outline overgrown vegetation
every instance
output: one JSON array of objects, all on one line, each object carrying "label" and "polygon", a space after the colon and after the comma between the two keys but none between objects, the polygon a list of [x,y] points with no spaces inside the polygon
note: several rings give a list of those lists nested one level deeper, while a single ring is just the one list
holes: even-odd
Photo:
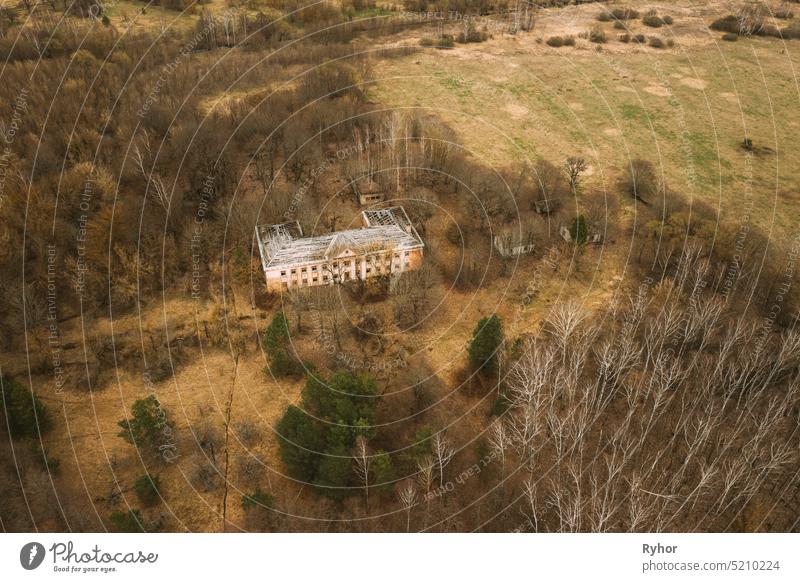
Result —
[{"label": "overgrown vegetation", "polygon": [[110,516],[110,521],[114,530],[119,533],[144,533],[146,530],[144,526],[140,510],[136,509],[131,509],[127,511],[113,511]]},{"label": "overgrown vegetation", "polygon": [[468,347],[469,361],[472,370],[485,377],[496,377],[499,368],[500,350],[504,337],[501,320],[495,315],[481,319],[473,331],[473,335]]},{"label": "overgrown vegetation", "polygon": [[38,438],[49,430],[52,424],[48,411],[34,392],[15,381],[4,376],[0,376],[0,388],[2,388],[2,398],[0,402],[0,413],[3,419],[3,424],[7,425],[8,431],[12,438]]},{"label": "overgrown vegetation", "polygon": [[134,492],[141,503],[145,506],[151,506],[157,503],[161,499],[161,495],[160,486],[161,488],[160,478],[156,475],[145,474],[138,477],[134,483]]},{"label": "overgrown vegetation", "polygon": [[155,454],[169,449],[170,441],[174,439],[174,423],[166,417],[166,412],[153,394],[145,398],[137,400],[131,408],[132,417],[121,420],[116,424],[123,430],[118,434],[122,439],[136,447],[138,451]]},{"label": "overgrown vegetation", "polygon": [[268,374],[280,377],[296,375],[303,375],[303,366],[297,357],[291,343],[289,331],[289,325],[282,311],[275,314],[272,321],[266,331],[264,337],[264,348],[270,360]]},{"label": "overgrown vegetation", "polygon": [[300,406],[289,406],[276,427],[279,439],[281,457],[293,478],[315,485],[320,492],[331,497],[340,497],[348,493],[347,489],[352,477],[350,452],[358,436],[371,437],[374,433],[374,409],[376,394],[375,382],[367,376],[357,376],[347,372],[337,372],[328,381],[312,373],[308,376],[303,392]]}]

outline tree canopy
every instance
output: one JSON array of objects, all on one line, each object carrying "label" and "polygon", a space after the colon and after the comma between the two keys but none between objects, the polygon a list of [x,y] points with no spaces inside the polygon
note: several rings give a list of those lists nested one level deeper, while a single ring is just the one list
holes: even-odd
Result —
[{"label": "tree canopy", "polygon": [[490,377],[497,374],[498,368],[498,353],[504,337],[501,319],[496,315],[482,318],[474,329],[472,338],[468,346],[469,362],[472,369],[479,372],[483,377]]},{"label": "tree canopy", "polygon": [[51,426],[51,421],[46,409],[34,392],[20,384],[8,378],[0,377],[0,387],[2,391],[2,398],[0,398],[0,407],[4,416],[7,420],[10,433],[13,438],[35,437],[48,431]]},{"label": "tree canopy", "polygon": [[266,331],[264,339],[264,347],[270,359],[269,369],[272,375],[281,377],[302,374],[303,367],[291,348],[288,323],[284,313],[280,311],[275,315]]},{"label": "tree canopy", "polygon": [[301,407],[290,405],[276,426],[280,444],[280,455],[292,477],[318,486],[321,492],[331,496],[339,496],[347,490],[336,489],[347,487],[350,481],[352,460],[350,452],[358,435],[371,436],[374,422],[375,382],[368,376],[338,371],[327,381],[313,373],[308,376],[302,395]]},{"label": "tree canopy", "polygon": [[127,442],[134,445],[140,449],[156,449],[171,435],[174,424],[167,419],[166,413],[158,400],[153,394],[146,398],[137,400],[132,407],[132,418],[120,420],[117,425],[123,430],[117,435]]}]

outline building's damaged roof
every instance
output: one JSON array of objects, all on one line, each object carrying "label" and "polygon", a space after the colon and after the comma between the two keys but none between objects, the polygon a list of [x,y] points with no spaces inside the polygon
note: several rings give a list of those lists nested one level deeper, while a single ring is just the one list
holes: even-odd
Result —
[{"label": "building's damaged roof", "polygon": [[358,229],[354,229],[310,237],[303,237],[302,229],[297,221],[275,225],[266,225],[257,227],[259,246],[265,268],[324,261],[343,255],[348,249],[357,255],[372,252],[387,250],[405,250],[425,246],[411,223],[402,207],[363,211],[361,215],[368,226]]}]

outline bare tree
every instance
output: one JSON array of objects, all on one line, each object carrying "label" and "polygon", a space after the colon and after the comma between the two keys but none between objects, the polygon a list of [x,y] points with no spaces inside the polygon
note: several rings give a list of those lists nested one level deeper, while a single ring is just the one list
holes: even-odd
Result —
[{"label": "bare tree", "polygon": [[584,158],[580,157],[572,156],[566,159],[564,163],[564,167],[573,195],[577,193],[581,176],[586,170],[588,166]]},{"label": "bare tree", "polygon": [[439,472],[439,481],[440,485],[444,485],[443,476],[445,467],[450,463],[455,453],[446,436],[442,432],[438,432],[433,436],[432,443],[432,450],[435,462]]},{"label": "bare tree", "polygon": [[510,435],[504,422],[500,419],[496,419],[490,427],[488,436],[489,444],[493,453],[501,459],[501,480],[505,481],[506,452],[511,443]]},{"label": "bare tree", "polygon": [[402,506],[406,513],[406,532],[410,532],[410,519],[411,511],[416,504],[417,500],[417,492],[414,483],[409,480],[403,485],[398,493],[398,498]]},{"label": "bare tree", "polygon": [[624,193],[646,204],[651,203],[652,199],[657,195],[660,189],[660,181],[655,168],[651,162],[641,159],[633,159],[627,166],[624,174],[620,182],[620,186]]},{"label": "bare tree", "polygon": [[533,181],[535,185],[536,195],[536,199],[530,209],[535,208],[540,214],[550,214],[556,211],[561,206],[563,198],[569,194],[568,185],[565,183],[564,176],[557,166],[544,159],[539,159],[533,167]]},{"label": "bare tree", "polygon": [[359,435],[356,440],[353,456],[355,463],[354,470],[360,481],[364,484],[365,500],[365,504],[369,507],[369,495],[370,479],[371,463],[372,459],[370,451],[367,444],[367,440],[363,435]]},{"label": "bare tree", "polygon": [[154,170],[150,163],[150,169],[146,168],[149,162],[145,159],[150,157],[149,135],[145,132],[144,145],[145,153],[140,149],[139,144],[135,144],[133,152],[134,162],[136,168],[139,174],[147,180],[148,190],[152,192],[152,195],[158,205],[162,207],[165,211],[169,209],[171,195],[161,176]]},{"label": "bare tree", "polygon": [[431,456],[426,455],[417,461],[418,472],[417,475],[417,482],[424,492],[424,498],[426,503],[424,527],[427,527],[427,521],[429,517],[430,511],[431,490],[435,479],[434,475],[435,461]]}]

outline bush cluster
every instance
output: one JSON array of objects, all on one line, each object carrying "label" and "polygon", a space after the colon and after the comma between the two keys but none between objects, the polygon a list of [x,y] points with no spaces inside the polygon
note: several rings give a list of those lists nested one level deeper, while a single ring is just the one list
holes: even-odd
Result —
[{"label": "bush cluster", "polygon": [[651,10],[642,18],[642,22],[647,26],[655,28],[659,28],[665,25],[672,25],[674,21],[671,16],[666,16],[662,17],[658,15],[656,11]]},{"label": "bush cluster", "polygon": [[602,29],[598,28],[593,28],[588,34],[588,39],[591,41],[589,42],[601,44],[607,42],[607,38],[605,33]]},{"label": "bush cluster", "polygon": [[631,20],[639,17],[639,12],[631,8],[615,8],[610,11],[605,10],[599,13],[596,18],[597,20],[602,22]]},{"label": "bush cluster", "polygon": [[546,44],[551,47],[574,46],[575,44],[575,38],[571,36],[562,37],[560,36],[552,36],[546,40]]},{"label": "bush cluster", "polygon": [[445,34],[437,39],[433,39],[429,37],[423,37],[420,41],[419,45],[425,47],[442,48],[453,48],[455,44],[455,40],[453,36]]}]

